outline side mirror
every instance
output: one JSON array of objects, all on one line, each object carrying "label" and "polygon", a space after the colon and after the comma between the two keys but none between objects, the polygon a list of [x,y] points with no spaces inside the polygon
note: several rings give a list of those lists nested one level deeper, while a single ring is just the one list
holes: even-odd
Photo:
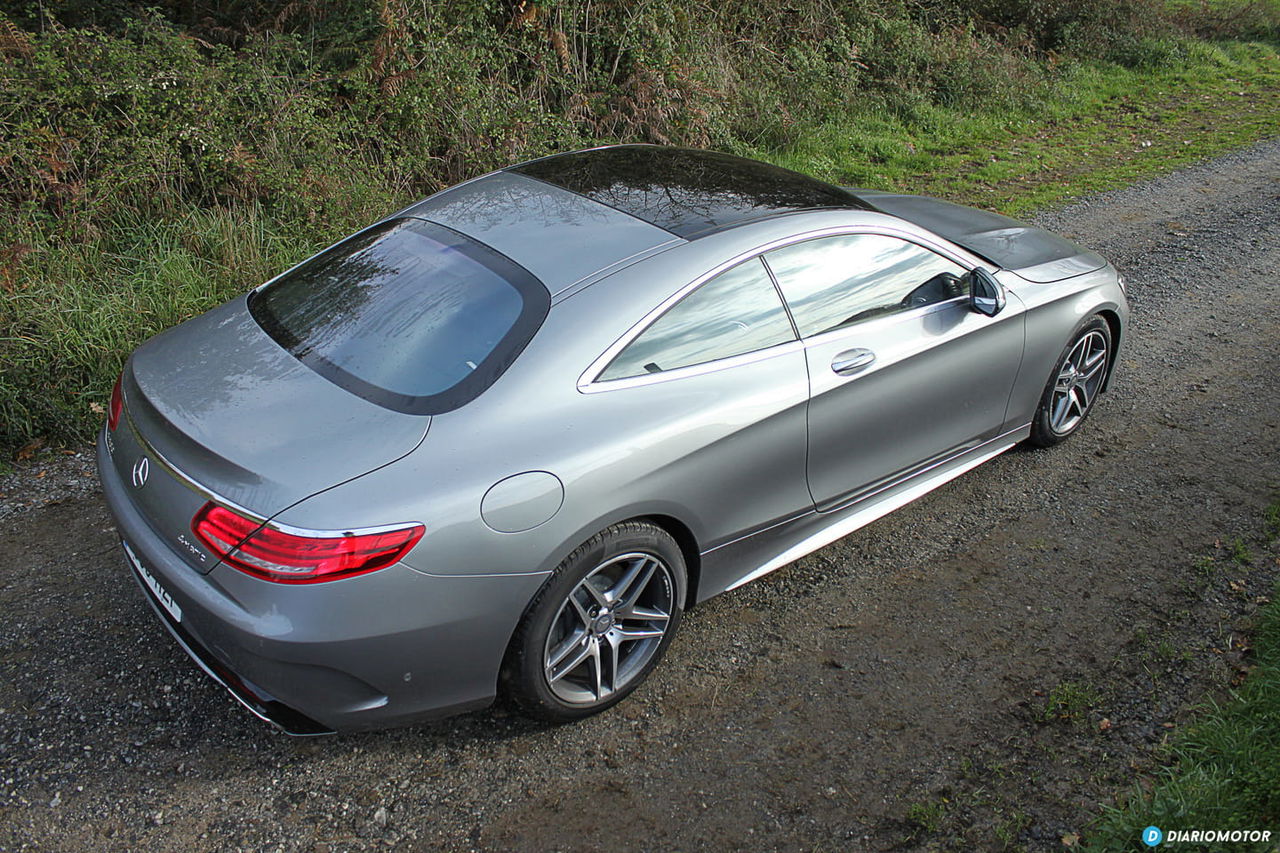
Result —
[{"label": "side mirror", "polygon": [[964,281],[967,285],[970,305],[972,310],[990,317],[997,315],[1005,307],[1007,299],[1003,286],[988,272],[982,268],[975,268],[964,276]]}]

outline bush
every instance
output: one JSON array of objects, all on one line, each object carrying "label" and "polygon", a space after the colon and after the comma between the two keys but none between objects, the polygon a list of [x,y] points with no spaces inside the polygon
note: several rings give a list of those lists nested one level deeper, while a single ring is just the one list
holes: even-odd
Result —
[{"label": "bush", "polygon": [[824,126],[883,126],[885,135],[849,141],[849,151],[872,162],[901,148],[892,127],[931,125],[942,109],[995,113],[1029,107],[1046,92],[1064,52],[1142,68],[1175,62],[1189,49],[1185,33],[1276,32],[1275,4],[1167,7],[1157,0],[890,0],[880,4],[803,0],[698,4],[612,0],[382,0],[377,4],[294,0],[249,0],[227,4],[69,0],[53,3],[10,2],[0,19],[0,452],[40,436],[71,441],[87,438],[124,355],[142,339],[255,284],[357,226],[455,181],[528,157],[599,142],[642,141],[761,153],[794,146]]}]

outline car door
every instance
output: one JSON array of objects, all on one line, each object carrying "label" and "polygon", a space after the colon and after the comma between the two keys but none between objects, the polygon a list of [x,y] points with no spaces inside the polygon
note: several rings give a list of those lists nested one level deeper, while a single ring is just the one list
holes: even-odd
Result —
[{"label": "car door", "polygon": [[804,341],[810,385],[807,472],[811,496],[820,511],[845,505],[994,437],[1000,430],[1023,351],[1024,319],[1021,304],[1013,298],[997,316],[989,317],[972,310],[960,279],[967,270],[957,255],[890,234],[862,233],[820,237],[779,248],[765,255]]},{"label": "car door", "polygon": [[804,354],[777,289],[758,255],[698,279],[612,347],[586,373],[594,378],[579,389],[592,396],[592,418],[602,425],[591,453],[612,461],[598,470],[611,484],[592,487],[622,505],[634,505],[646,512],[654,496],[691,528],[703,548],[711,548],[812,509],[805,472],[808,386]]}]

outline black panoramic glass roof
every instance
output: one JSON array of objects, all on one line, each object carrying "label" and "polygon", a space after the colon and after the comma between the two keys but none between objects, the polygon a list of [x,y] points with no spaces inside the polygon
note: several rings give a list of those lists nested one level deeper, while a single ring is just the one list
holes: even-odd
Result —
[{"label": "black panoramic glass roof", "polygon": [[781,167],[731,155],[692,149],[640,145],[603,148],[550,157],[513,167],[510,171],[549,183],[610,206],[687,239],[752,220],[794,211],[827,208],[869,209],[867,205],[840,188]]}]

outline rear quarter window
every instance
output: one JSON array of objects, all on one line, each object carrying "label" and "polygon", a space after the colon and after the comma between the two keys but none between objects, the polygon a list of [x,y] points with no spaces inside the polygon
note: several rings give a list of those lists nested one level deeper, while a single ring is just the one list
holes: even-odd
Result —
[{"label": "rear quarter window", "polygon": [[457,408],[484,391],[513,362],[544,320],[551,300],[548,291],[531,273],[491,248],[442,226],[409,217],[381,223],[350,237],[250,295],[249,311],[270,336],[305,364],[348,391],[390,409],[413,414],[434,414]]},{"label": "rear quarter window", "polygon": [[797,339],[780,298],[760,259],[756,257],[726,271],[700,285],[651,324],[620,352],[598,377],[602,381],[643,376],[717,361],[768,348]]}]

